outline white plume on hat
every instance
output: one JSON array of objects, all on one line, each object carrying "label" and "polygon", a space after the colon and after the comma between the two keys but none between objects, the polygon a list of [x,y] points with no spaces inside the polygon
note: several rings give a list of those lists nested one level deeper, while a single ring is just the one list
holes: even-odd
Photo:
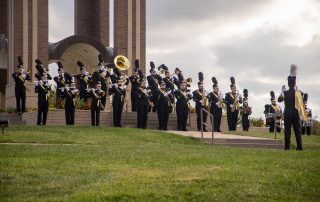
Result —
[{"label": "white plume on hat", "polygon": [[291,65],[290,74],[291,77],[296,77],[297,73],[297,65],[293,64]]}]

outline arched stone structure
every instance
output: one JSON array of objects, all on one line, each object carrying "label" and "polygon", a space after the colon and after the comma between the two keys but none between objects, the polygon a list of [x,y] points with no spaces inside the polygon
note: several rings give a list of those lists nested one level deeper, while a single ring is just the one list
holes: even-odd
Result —
[{"label": "arched stone structure", "polygon": [[114,52],[112,47],[105,47],[102,43],[97,40],[93,38],[87,37],[85,36],[73,35],[62,40],[56,43],[49,43],[49,63],[55,62],[59,60],[62,62],[66,71],[73,75],[79,73],[79,68],[76,64],[78,60],[82,62],[86,67],[87,71],[92,72],[97,68],[98,60],[99,53],[103,58],[106,63],[112,63],[114,56]]}]

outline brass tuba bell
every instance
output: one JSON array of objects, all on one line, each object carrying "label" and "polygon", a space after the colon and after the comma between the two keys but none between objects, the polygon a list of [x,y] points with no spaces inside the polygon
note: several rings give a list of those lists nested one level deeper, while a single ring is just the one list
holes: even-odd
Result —
[{"label": "brass tuba bell", "polygon": [[129,59],[122,55],[119,55],[115,57],[114,62],[115,65],[119,70],[124,71],[128,70],[130,66],[130,62]]},{"label": "brass tuba bell", "polygon": [[189,85],[190,84],[192,83],[192,78],[187,78],[186,81]]}]

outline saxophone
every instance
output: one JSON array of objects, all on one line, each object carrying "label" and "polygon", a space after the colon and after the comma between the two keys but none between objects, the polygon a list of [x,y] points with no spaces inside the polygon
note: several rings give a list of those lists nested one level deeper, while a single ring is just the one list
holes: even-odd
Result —
[{"label": "saxophone", "polygon": [[239,93],[238,90],[236,96],[234,100],[233,107],[231,108],[231,112],[233,112],[240,109],[239,97]]},{"label": "saxophone", "polygon": [[225,104],[223,99],[221,91],[219,91],[218,94],[218,108],[225,108]]}]

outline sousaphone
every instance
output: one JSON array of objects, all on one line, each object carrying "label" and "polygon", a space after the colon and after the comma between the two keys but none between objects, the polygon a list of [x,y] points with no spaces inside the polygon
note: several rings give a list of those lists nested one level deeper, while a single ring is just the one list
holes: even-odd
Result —
[{"label": "sousaphone", "polygon": [[115,57],[114,62],[115,66],[121,71],[125,71],[129,69],[130,65],[130,63],[129,59],[122,55],[119,55]]}]

